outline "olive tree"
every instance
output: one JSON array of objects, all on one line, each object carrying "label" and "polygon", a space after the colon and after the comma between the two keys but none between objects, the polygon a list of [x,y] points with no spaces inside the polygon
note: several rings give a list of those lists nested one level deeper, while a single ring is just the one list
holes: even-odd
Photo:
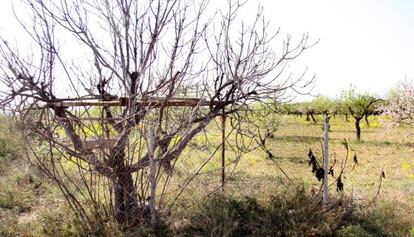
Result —
[{"label": "olive tree", "polygon": [[320,95],[316,97],[312,100],[312,103],[314,107],[315,107],[318,114],[332,114],[336,112],[335,108],[336,106],[335,101],[330,98],[326,96],[322,96]]},{"label": "olive tree", "polygon": [[315,117],[316,116],[318,112],[316,106],[310,101],[304,101],[306,102],[302,102],[298,103],[298,107],[301,114],[306,114],[306,121],[310,121],[311,118],[314,123],[317,123],[317,121]]},{"label": "olive tree", "polygon": [[350,87],[349,89],[342,91],[339,100],[348,110],[350,114],[355,120],[355,126],[357,139],[361,141],[361,131],[360,122],[365,116],[366,120],[368,116],[372,114],[375,108],[374,106],[381,100],[372,95],[365,93],[357,92],[354,87]]},{"label": "olive tree", "polygon": [[[192,1],[182,0],[149,1],[126,0],[21,0],[27,9],[27,15],[21,17],[22,26],[31,38],[32,52],[19,51],[22,45],[13,45],[3,38],[0,44],[0,60],[1,104],[3,108],[18,117],[32,159],[50,177],[58,184],[70,206],[86,226],[93,226],[94,218],[113,218],[122,226],[134,226],[148,221],[148,199],[161,214],[165,194],[176,162],[192,139],[203,130],[218,116],[236,114],[253,101],[259,102],[270,98],[277,101],[291,91],[297,91],[306,87],[314,78],[305,78],[301,71],[296,78],[289,72],[284,72],[288,64],[311,46],[306,33],[294,44],[289,36],[279,41],[279,31],[273,31],[263,16],[261,7],[249,23],[237,17],[243,4],[238,1],[229,1],[224,9],[212,10],[207,0]],[[190,107],[175,109],[168,106],[178,97],[184,94],[188,95],[191,88],[197,88],[198,103]],[[71,100],[80,100],[98,99],[102,105],[98,108],[91,106],[71,107],[60,106],[64,96]],[[100,142],[91,148],[85,141],[93,138]],[[118,101],[123,106],[111,107],[105,102]],[[280,49],[271,47],[280,41]],[[68,169],[68,162],[77,168]],[[152,218],[155,209],[151,208]]]}]

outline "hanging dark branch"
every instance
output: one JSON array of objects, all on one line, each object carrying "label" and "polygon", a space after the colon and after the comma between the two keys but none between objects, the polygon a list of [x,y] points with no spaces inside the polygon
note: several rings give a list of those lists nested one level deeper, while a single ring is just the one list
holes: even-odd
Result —
[{"label": "hanging dark branch", "polygon": [[[331,184],[335,184],[337,192],[342,192],[344,191],[344,187],[343,178],[345,171],[347,168],[347,162],[349,154],[349,148],[348,143],[345,139],[343,143],[346,153],[344,160],[343,158],[339,169],[339,171],[335,171],[335,167],[337,163],[337,159],[335,158],[330,166],[328,171],[328,175],[331,175],[331,177],[335,178],[335,181]],[[319,164],[318,160],[311,149],[309,149],[308,158],[309,158],[308,163],[310,167],[311,165],[311,171],[318,180],[319,181],[323,180],[324,176],[324,168]],[[355,153],[353,159],[354,164],[351,170],[349,171],[352,172],[355,168],[355,167],[358,163],[357,156]],[[335,177],[335,173],[337,174],[336,178]]]}]

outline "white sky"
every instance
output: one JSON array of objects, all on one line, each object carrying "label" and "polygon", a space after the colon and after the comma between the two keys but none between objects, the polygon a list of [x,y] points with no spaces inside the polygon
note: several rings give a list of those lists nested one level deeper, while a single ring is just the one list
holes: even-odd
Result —
[{"label": "white sky", "polygon": [[[316,84],[313,93],[334,96],[338,94],[342,88],[346,88],[351,84],[356,86],[360,91],[368,91],[382,96],[398,81],[402,80],[406,77],[410,79],[414,79],[414,0],[251,0],[246,11],[254,13],[252,6],[261,3],[264,7],[265,15],[275,28],[280,27],[283,35],[290,33],[295,38],[299,38],[302,33],[309,32],[313,40],[320,40],[319,44],[305,53],[294,65],[303,69],[307,66],[310,73],[317,73]],[[0,35],[8,39],[19,37],[16,30],[19,26],[15,22],[11,9],[10,0],[0,0]],[[210,0],[214,4],[224,0]],[[255,15],[246,13],[246,15]]]},{"label": "white sky", "polygon": [[398,81],[406,76],[410,79],[414,77],[414,1],[410,0],[262,0],[266,14],[274,24],[278,25],[284,30],[293,34],[298,34],[302,32],[308,32],[314,37],[320,39],[320,43],[308,52],[300,62],[308,65],[309,69],[317,73],[317,83],[314,92],[333,96],[339,93],[341,89],[353,84],[360,90],[383,95]]}]

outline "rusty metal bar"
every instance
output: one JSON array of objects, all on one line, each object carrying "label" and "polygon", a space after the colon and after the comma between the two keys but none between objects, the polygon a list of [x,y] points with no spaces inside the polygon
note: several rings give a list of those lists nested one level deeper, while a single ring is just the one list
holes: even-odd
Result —
[{"label": "rusty metal bar", "polygon": [[60,120],[65,121],[80,121],[78,120],[87,121],[117,121],[124,120],[124,118],[116,118],[98,117],[70,117],[63,119],[64,118],[59,118]]},{"label": "rusty metal bar", "polygon": [[[177,107],[182,106],[193,107],[200,106],[219,105],[223,104],[226,102],[216,101],[208,101],[200,99],[194,99],[171,99],[167,101],[163,101],[158,99],[154,99],[143,101],[137,101],[137,104],[140,105],[147,106],[155,108],[163,106],[168,106],[166,107],[175,106]],[[63,108],[71,107],[94,106],[127,106],[127,100],[121,98],[117,100],[101,101],[63,101],[47,102],[46,105],[47,108],[60,107],[65,107]]]}]

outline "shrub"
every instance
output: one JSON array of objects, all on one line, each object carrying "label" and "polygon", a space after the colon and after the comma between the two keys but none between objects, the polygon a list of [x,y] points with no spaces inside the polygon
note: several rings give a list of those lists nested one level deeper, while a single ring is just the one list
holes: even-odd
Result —
[{"label": "shrub", "polygon": [[349,231],[356,231],[357,228],[362,228],[368,233],[372,236],[407,236],[410,231],[410,227],[413,227],[414,219],[410,213],[406,213],[405,209],[400,203],[392,202],[383,202],[369,208],[355,208],[355,210],[348,215],[343,217],[341,230],[348,230],[343,226],[350,226]]},{"label": "shrub", "polygon": [[289,236],[359,236],[363,237],[398,236],[407,236],[414,222],[413,218],[403,215],[395,203],[378,205],[366,210],[357,205],[348,202],[343,198],[338,198],[325,206],[321,206],[320,198],[306,193],[304,186],[297,186],[273,196],[264,202],[251,197],[235,197],[220,195],[212,196],[201,203],[188,214],[189,223],[178,231],[180,236]]},{"label": "shrub", "polygon": [[373,235],[369,234],[364,228],[359,225],[350,225],[348,226],[344,226],[339,229],[336,233],[336,236],[339,237],[373,237]]},{"label": "shrub", "polygon": [[335,209],[329,208],[322,208],[318,201],[306,193],[303,187],[299,187],[290,192],[286,192],[272,197],[266,202],[261,203],[256,199],[249,197],[236,198],[219,195],[214,196],[201,203],[195,211],[190,216],[190,225],[185,228],[186,235],[217,236],[310,236],[331,235],[336,227],[335,222],[340,215],[339,208]]},{"label": "shrub", "polygon": [[5,192],[1,192],[0,195],[0,208],[3,209],[14,210],[20,213],[23,212],[24,212],[30,209],[31,208],[27,205],[21,200],[17,198],[16,198],[15,194],[9,191]]},{"label": "shrub", "polygon": [[11,161],[15,160],[15,158],[19,157],[21,153],[23,145],[20,137],[16,134],[16,130],[15,123],[9,118],[0,115],[0,171],[5,169],[9,165]]}]

